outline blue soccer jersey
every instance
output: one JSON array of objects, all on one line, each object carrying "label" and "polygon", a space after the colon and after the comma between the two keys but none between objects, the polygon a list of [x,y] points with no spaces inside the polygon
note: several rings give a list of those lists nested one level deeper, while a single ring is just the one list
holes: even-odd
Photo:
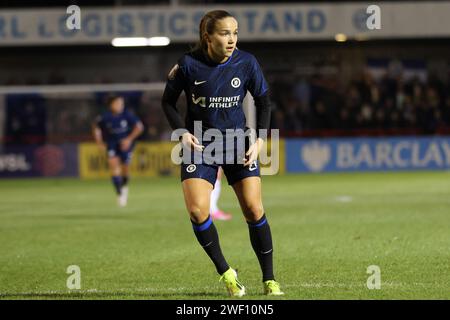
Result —
[{"label": "blue soccer jersey", "polygon": [[225,133],[225,129],[245,129],[246,119],[242,105],[245,96],[248,90],[254,98],[266,94],[268,86],[256,58],[252,54],[236,49],[231,56],[225,63],[219,64],[211,62],[201,51],[195,51],[184,55],[173,68],[169,74],[167,84],[175,93],[180,94],[184,89],[187,100],[186,128],[193,134],[194,121],[201,121],[203,129],[216,128]]},{"label": "blue soccer jersey", "polygon": [[106,144],[107,148],[108,157],[118,157],[126,164],[130,163],[135,143],[133,142],[128,150],[122,150],[120,143],[120,141],[128,136],[132,131],[136,124],[140,123],[140,119],[130,112],[126,110],[121,113],[116,115],[115,115],[108,111],[97,118],[97,126],[101,129],[103,138]]},{"label": "blue soccer jersey", "polygon": [[118,142],[123,139],[127,137],[131,132],[136,124],[140,122],[139,118],[132,113],[125,109],[122,113],[116,115],[110,112],[111,111],[106,112],[97,118],[97,126],[101,129],[104,141],[107,143],[113,143]]},{"label": "blue soccer jersey", "polygon": [[[187,112],[185,122],[185,128],[195,135],[194,121],[201,121],[203,134],[209,129],[218,129],[225,135],[227,129],[246,130],[246,119],[242,104],[248,90],[254,98],[266,96],[268,86],[260,67],[255,57],[249,53],[236,49],[228,60],[221,64],[214,63],[200,50],[185,54],[171,70],[168,76],[165,94],[170,94],[172,98],[177,98],[183,90],[187,100]],[[214,186],[219,165],[222,167],[230,185],[248,177],[260,176],[259,166],[257,161],[248,166],[244,166],[242,161],[249,146],[249,142],[246,138],[244,149],[239,151],[239,145],[235,143],[234,139],[230,141],[227,138],[224,142],[224,148],[219,158],[220,163],[208,161],[212,158],[205,155],[205,151],[201,153],[202,162],[197,164],[194,160],[194,154],[198,152],[191,153],[187,160],[183,159],[181,167],[181,180],[192,178],[200,178],[206,180]],[[210,143],[204,139],[201,143],[205,146]],[[174,123],[174,127],[178,127],[182,124]]]}]

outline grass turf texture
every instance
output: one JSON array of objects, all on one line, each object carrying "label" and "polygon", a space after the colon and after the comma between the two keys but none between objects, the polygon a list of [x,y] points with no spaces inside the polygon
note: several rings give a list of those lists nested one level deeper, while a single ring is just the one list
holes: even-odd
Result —
[{"label": "grass turf texture", "polygon": [[[0,299],[229,299],[211,263],[195,239],[184,205],[180,184],[176,178],[155,178],[151,179],[133,179],[130,186],[130,199],[128,208],[117,208],[112,187],[108,181],[82,181],[73,179],[25,180],[0,180]],[[282,299],[449,299],[450,191],[450,176],[448,172],[421,172],[417,173],[391,173],[296,175],[263,178],[263,193],[265,209],[273,232],[276,276],[286,294]],[[264,299],[258,263],[249,241],[248,231],[231,188],[224,188],[219,206],[235,215],[230,222],[216,222],[224,253],[231,266],[239,269],[239,277],[248,290],[247,299]],[[366,286],[368,265],[378,265],[381,270],[381,290],[369,290]],[[68,265],[78,265],[81,269],[81,290],[67,290]]]}]

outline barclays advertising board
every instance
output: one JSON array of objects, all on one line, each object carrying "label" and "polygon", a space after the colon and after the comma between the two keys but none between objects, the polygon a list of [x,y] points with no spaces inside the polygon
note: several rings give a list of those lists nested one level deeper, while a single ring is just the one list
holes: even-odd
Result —
[{"label": "barclays advertising board", "polygon": [[384,138],[355,138],[345,139],[341,138],[325,139],[286,139],[285,145],[286,151],[286,172],[337,172],[360,171],[391,171],[414,170],[450,170],[450,135],[442,137],[406,137]]}]

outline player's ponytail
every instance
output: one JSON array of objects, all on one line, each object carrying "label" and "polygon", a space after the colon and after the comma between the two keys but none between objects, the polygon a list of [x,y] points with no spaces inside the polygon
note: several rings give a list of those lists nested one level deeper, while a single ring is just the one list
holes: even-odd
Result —
[{"label": "player's ponytail", "polygon": [[208,47],[206,38],[205,33],[209,34],[213,34],[216,24],[216,22],[222,19],[229,17],[234,17],[226,11],[222,10],[214,10],[209,12],[204,15],[200,22],[199,29],[199,40],[193,49],[193,51],[198,50],[202,50],[206,52]]}]

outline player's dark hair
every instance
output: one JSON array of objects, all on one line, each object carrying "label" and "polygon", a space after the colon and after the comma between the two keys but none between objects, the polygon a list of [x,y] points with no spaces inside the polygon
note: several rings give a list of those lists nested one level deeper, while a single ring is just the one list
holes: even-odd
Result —
[{"label": "player's dark hair", "polygon": [[225,18],[229,17],[233,17],[229,12],[222,10],[213,10],[205,14],[201,20],[199,26],[199,40],[195,46],[191,51],[201,50],[207,52],[207,42],[204,36],[205,33],[212,34],[216,26],[216,22]]}]

